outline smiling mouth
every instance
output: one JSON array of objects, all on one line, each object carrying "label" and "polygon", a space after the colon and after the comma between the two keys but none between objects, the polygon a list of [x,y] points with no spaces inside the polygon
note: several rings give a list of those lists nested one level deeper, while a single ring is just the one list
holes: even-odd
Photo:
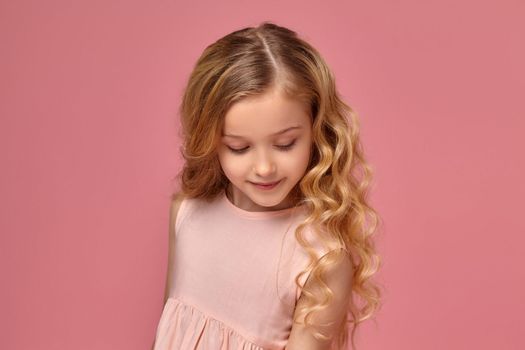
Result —
[{"label": "smiling mouth", "polygon": [[268,183],[258,183],[252,182],[253,184],[263,186],[271,186],[276,184],[282,180],[279,180],[274,182]]}]

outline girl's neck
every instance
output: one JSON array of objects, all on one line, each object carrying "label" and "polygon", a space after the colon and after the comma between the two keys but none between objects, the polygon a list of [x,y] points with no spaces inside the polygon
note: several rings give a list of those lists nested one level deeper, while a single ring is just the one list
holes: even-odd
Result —
[{"label": "girl's neck", "polygon": [[[256,210],[259,211],[271,211],[287,209],[293,207],[297,206],[299,201],[297,194],[297,190],[295,187],[287,196],[284,201],[280,203],[279,208],[270,209],[264,210]],[[225,194],[231,203],[238,207],[242,207],[234,198],[233,190],[233,186],[230,182],[225,189]]]}]

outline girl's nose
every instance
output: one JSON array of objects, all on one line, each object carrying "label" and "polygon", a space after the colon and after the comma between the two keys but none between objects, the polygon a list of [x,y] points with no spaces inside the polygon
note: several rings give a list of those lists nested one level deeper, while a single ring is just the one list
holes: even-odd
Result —
[{"label": "girl's nose", "polygon": [[261,177],[267,177],[274,173],[276,169],[276,167],[273,161],[267,156],[269,155],[263,155],[259,157],[254,166],[254,170],[257,175]]}]

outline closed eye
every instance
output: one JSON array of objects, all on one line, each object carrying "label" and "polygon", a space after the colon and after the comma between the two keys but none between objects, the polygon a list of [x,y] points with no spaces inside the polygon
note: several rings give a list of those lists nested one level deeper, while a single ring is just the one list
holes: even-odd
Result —
[{"label": "closed eye", "polygon": [[[285,145],[276,145],[277,148],[283,151],[288,151],[292,149],[296,142],[296,139],[289,144]],[[241,154],[246,152],[248,148],[249,147],[247,147],[240,149],[235,149],[228,146],[227,146],[230,151],[236,154]]]},{"label": "closed eye", "polygon": [[296,141],[297,140],[295,140],[290,143],[291,144],[285,145],[279,145],[275,146],[282,150],[286,151],[291,149],[294,145]]},{"label": "closed eye", "polygon": [[235,149],[228,146],[227,146],[230,151],[234,153],[239,154],[244,153],[246,151],[247,147],[242,149]]}]

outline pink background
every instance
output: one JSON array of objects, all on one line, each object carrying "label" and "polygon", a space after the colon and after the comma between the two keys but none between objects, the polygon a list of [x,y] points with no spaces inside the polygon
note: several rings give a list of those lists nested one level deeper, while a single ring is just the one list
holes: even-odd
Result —
[{"label": "pink background", "polygon": [[376,319],[362,327],[358,339],[359,349],[524,349],[525,343],[521,334],[525,323],[524,224],[525,167],[524,160],[525,18],[523,1],[331,1],[306,3],[302,1],[82,1],[16,1],[0,2],[0,194],[2,199],[0,210],[0,349],[149,349],[161,313],[167,255],[168,208],[173,176],[181,168],[175,119],[182,88],[197,57],[207,45],[232,30],[270,20],[295,30],[319,49],[334,71],[341,94],[361,116],[363,141],[376,173],[372,202],[381,213],[385,224],[378,244],[385,266],[378,277],[385,289],[384,305]]}]

